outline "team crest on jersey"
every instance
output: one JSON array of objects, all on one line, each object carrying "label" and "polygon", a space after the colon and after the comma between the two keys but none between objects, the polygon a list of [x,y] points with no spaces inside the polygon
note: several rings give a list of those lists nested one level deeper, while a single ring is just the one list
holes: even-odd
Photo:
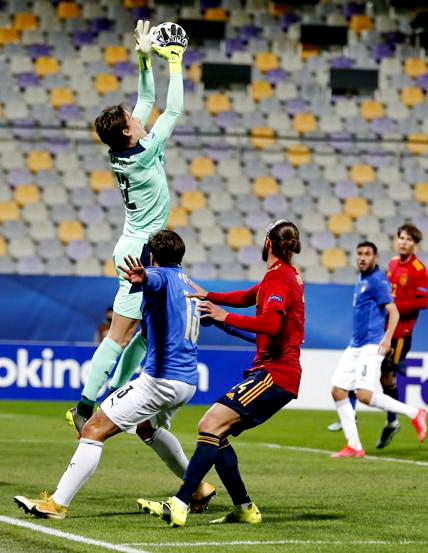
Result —
[{"label": "team crest on jersey", "polygon": [[273,294],[268,298],[268,302],[272,301],[281,302],[283,301],[283,299],[282,297],[278,295]]},{"label": "team crest on jersey", "polygon": [[361,286],[361,290],[360,293],[364,293],[368,288],[368,286],[369,286],[367,281],[363,281]]},{"label": "team crest on jersey", "polygon": [[408,279],[408,275],[407,273],[403,273],[400,277],[399,282],[401,286],[405,286],[407,283]]}]

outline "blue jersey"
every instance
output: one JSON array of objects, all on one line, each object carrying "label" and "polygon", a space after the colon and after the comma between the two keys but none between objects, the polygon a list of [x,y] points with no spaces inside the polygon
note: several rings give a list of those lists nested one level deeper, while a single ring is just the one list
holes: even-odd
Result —
[{"label": "blue jersey", "polygon": [[146,269],[148,278],[143,286],[143,318],[147,334],[147,353],[144,367],[144,371],[153,377],[182,381],[192,385],[197,385],[198,380],[197,363],[197,343],[199,332],[200,318],[197,309],[198,299],[186,297],[187,292],[194,293],[193,289],[188,282],[188,278],[181,267],[177,265],[172,266],[150,267]]},{"label": "blue jersey", "polygon": [[354,292],[353,311],[353,332],[350,344],[353,347],[360,347],[367,344],[376,344],[380,342],[385,332],[385,327],[387,312],[384,305],[393,302],[391,291],[390,284],[385,273],[377,267],[371,272],[360,273]]}]

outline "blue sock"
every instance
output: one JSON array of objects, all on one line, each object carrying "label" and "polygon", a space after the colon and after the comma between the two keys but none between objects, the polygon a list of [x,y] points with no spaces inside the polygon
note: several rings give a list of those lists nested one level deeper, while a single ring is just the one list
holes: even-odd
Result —
[{"label": "blue sock", "polygon": [[349,394],[349,399],[351,403],[353,409],[355,410],[356,408],[356,402],[357,400],[356,395],[354,391],[350,391]]},{"label": "blue sock", "polygon": [[184,482],[177,494],[174,495],[186,504],[189,504],[191,497],[206,474],[215,463],[219,448],[220,438],[215,435],[201,432],[198,437],[196,449],[190,460],[183,479]]},{"label": "blue sock", "polygon": [[216,470],[220,478],[231,498],[234,505],[239,505],[244,503],[248,503],[251,501],[247,493],[246,489],[239,472],[237,455],[227,439],[225,438],[221,440],[215,463]]}]

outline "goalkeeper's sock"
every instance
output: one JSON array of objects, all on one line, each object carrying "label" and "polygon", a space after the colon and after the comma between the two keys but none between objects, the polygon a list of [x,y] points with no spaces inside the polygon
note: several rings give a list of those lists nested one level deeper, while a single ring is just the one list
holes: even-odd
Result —
[{"label": "goalkeeper's sock", "polygon": [[239,471],[237,455],[227,439],[225,438],[221,440],[217,456],[215,462],[215,467],[218,474],[231,498],[234,505],[250,504],[251,500],[248,495]]},{"label": "goalkeeper's sock", "polygon": [[190,460],[184,476],[184,482],[177,494],[175,496],[187,505],[188,505],[193,494],[206,474],[214,464],[217,456],[220,439],[218,436],[200,431],[197,442],[197,446],[193,455]]},{"label": "goalkeeper's sock", "polygon": [[57,504],[68,507],[75,495],[86,481],[90,478],[97,468],[102,452],[104,444],[98,441],[81,438],[78,446],[71,460],[67,469],[61,478],[52,497]]},{"label": "goalkeeper's sock", "polygon": [[152,448],[173,473],[182,480],[188,464],[188,460],[178,439],[169,431],[163,428],[158,428],[154,433],[152,437],[144,440],[144,442]]},{"label": "goalkeeper's sock", "polygon": [[109,376],[115,365],[118,357],[122,352],[123,348],[111,339],[106,336],[100,344],[92,357],[90,369],[87,378],[82,394],[86,399],[95,402],[99,392],[107,381]]},{"label": "goalkeeper's sock", "polygon": [[110,385],[112,389],[117,389],[127,383],[139,367],[141,362],[147,351],[147,340],[139,331],[132,339],[124,349],[115,371]]}]

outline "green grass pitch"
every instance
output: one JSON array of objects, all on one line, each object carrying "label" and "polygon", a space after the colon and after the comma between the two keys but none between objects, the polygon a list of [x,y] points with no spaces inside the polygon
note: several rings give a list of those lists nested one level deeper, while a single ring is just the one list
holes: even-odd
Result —
[{"label": "green grass pitch", "polygon": [[[36,520],[19,511],[11,500],[14,495],[36,496],[43,490],[53,491],[76,446],[74,432],[65,424],[64,413],[68,405],[61,403],[3,402],[0,407],[0,552],[14,553],[33,552],[66,553],[115,550],[142,551],[152,553],[207,553],[342,552],[420,553],[428,550],[428,446],[418,446],[414,430],[405,418],[401,417],[402,429],[388,448],[379,452],[374,445],[384,421],[384,414],[362,412],[359,416],[361,437],[370,459],[330,459],[326,452],[338,450],[344,443],[342,433],[328,433],[325,427],[336,418],[332,412],[284,410],[264,425],[231,440],[239,456],[241,472],[250,494],[262,512],[263,524],[256,526],[231,524],[211,527],[208,522],[224,513],[229,508],[229,500],[214,471],[207,479],[218,485],[218,494],[205,514],[189,516],[186,528],[171,529],[158,519],[139,513],[136,504],[137,497],[166,498],[177,490],[179,482],[158,460],[153,451],[133,436],[121,435],[107,441],[98,470],[75,498],[66,519],[61,521]],[[182,442],[187,453],[191,454],[196,436],[198,419],[205,409],[201,407],[186,407],[177,415],[172,429]],[[39,533],[34,527],[24,528],[10,524],[11,519],[78,536],[82,541]],[[88,539],[105,541],[109,547],[87,544]]]}]

